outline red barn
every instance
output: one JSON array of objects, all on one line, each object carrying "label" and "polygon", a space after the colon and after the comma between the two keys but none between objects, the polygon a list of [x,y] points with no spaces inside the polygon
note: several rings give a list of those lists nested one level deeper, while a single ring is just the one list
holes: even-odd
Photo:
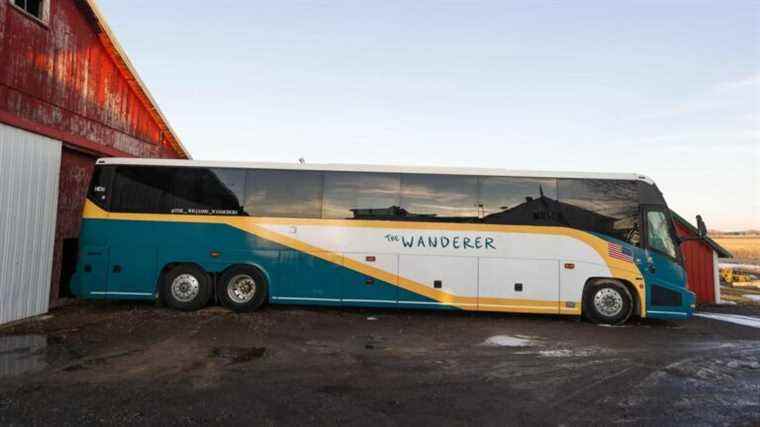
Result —
[{"label": "red barn", "polygon": [[133,157],[190,158],[107,25],[94,0],[0,0],[0,323],[45,312],[49,302],[55,304],[70,271],[71,261],[76,255],[77,239],[85,192],[96,158],[110,156]]},{"label": "red barn", "polygon": [[[733,255],[709,237],[704,240],[693,240],[683,243],[681,247],[684,257],[684,261],[687,274],[687,285],[697,296],[697,302],[701,304],[720,303],[720,287],[718,258],[729,258]],[[678,237],[697,237],[697,229],[677,213],[671,211],[672,213]]]}]

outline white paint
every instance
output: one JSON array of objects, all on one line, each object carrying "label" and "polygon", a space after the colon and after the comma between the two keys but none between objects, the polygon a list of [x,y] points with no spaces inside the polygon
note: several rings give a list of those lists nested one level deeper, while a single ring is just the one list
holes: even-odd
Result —
[{"label": "white paint", "polygon": [[[559,295],[560,301],[580,302],[582,299],[583,288],[587,280],[592,277],[612,277],[612,274],[606,264],[597,262],[584,262],[568,259],[562,259],[559,264],[560,274],[560,280]],[[567,269],[563,266],[569,262],[575,265],[573,269]],[[635,265],[631,264],[631,269],[636,269]],[[569,250],[567,254],[573,254]],[[637,276],[640,274],[634,271]],[[591,261],[595,258],[589,258]]]},{"label": "white paint", "polygon": [[389,254],[369,253],[364,252],[360,253],[341,253],[344,257],[360,263],[383,271],[391,274],[395,278],[391,281],[393,285],[398,283],[398,255],[394,254]]},{"label": "white paint", "polygon": [[[584,241],[564,235],[500,231],[498,227],[469,230],[447,230],[443,224],[441,229],[416,229],[394,228],[392,223],[387,223],[390,227],[300,224],[297,235],[290,233],[293,224],[284,223],[272,224],[262,223],[261,227],[280,235],[295,239],[319,250],[339,254],[348,259],[388,273],[394,283],[399,279],[408,279],[430,287],[439,279],[442,283],[440,290],[453,296],[516,299],[539,301],[580,301],[583,287],[589,277],[610,277],[611,273],[602,256]],[[565,262],[575,263],[575,268],[571,270],[561,268]],[[523,283],[524,292],[515,292],[514,283]],[[403,239],[417,242],[411,247],[404,245]],[[445,248],[441,242],[445,237],[447,244]],[[463,247],[466,240],[470,246]],[[471,303],[473,309],[479,304]]]},{"label": "white paint", "polygon": [[533,343],[530,337],[516,336],[500,335],[490,337],[483,342],[483,345],[491,346],[508,347],[522,347],[529,346]]},{"label": "white paint", "polygon": [[[559,295],[559,262],[554,260],[509,259],[501,258],[480,258],[479,263],[479,286],[478,293],[479,297],[552,301],[558,301]],[[522,285],[522,291],[516,291],[514,286],[518,283]],[[559,312],[558,304],[555,311]]]},{"label": "white paint", "polygon": [[38,315],[48,311],[57,210],[61,152],[61,142],[12,127],[0,124],[0,324]]},{"label": "white paint", "polygon": [[497,176],[543,178],[565,178],[631,180],[638,180],[654,184],[652,179],[644,175],[632,173],[604,173],[553,171],[536,171],[514,170],[483,168],[460,168],[429,166],[375,165],[357,164],[310,164],[262,162],[191,161],[185,160],[163,159],[113,158],[98,159],[97,164],[151,165],[198,167],[218,167],[264,169],[318,171],[393,173],[462,175],[475,176]]},{"label": "white paint", "polygon": [[710,313],[695,313],[694,316],[727,322],[741,325],[756,328],[760,328],[760,318],[748,316],[732,314]]},{"label": "white paint", "polygon": [[[455,257],[408,255],[401,255],[399,259],[399,276],[409,279],[433,289],[435,281],[442,281],[439,290],[455,296],[467,296],[474,297],[478,295],[477,286],[477,259],[473,257]],[[473,303],[471,308],[475,308],[477,304]]]}]

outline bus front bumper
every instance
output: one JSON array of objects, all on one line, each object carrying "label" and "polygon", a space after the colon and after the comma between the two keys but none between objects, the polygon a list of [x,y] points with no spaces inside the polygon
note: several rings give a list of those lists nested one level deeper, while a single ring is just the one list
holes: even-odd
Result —
[{"label": "bus front bumper", "polygon": [[678,307],[651,307],[647,309],[647,317],[649,318],[667,320],[686,320],[692,316],[696,307],[696,294],[687,289],[681,289],[682,299],[682,305]]}]

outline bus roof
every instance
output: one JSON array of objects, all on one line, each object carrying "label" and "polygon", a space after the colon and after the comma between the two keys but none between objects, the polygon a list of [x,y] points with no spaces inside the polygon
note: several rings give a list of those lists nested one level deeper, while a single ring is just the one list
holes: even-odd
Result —
[{"label": "bus roof", "polygon": [[240,168],[317,171],[391,173],[412,174],[469,175],[480,176],[497,176],[543,178],[567,178],[590,179],[628,180],[643,181],[653,185],[653,180],[645,175],[630,173],[605,173],[583,172],[553,171],[534,171],[480,168],[461,168],[429,166],[381,165],[353,164],[336,164],[257,162],[201,161],[195,160],[155,159],[130,158],[101,158],[96,163],[100,165],[128,165],[198,167],[221,168]]}]

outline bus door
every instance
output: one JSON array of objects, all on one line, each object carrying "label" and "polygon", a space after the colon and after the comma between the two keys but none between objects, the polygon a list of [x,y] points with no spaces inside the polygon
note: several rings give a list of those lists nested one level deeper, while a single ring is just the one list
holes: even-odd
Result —
[{"label": "bus door", "polygon": [[669,212],[663,206],[644,207],[644,259],[638,260],[640,269],[645,277],[648,290],[647,295],[648,309],[652,311],[677,311],[682,304],[682,285],[685,281],[685,272],[681,264],[681,257],[678,245],[674,238],[675,233]]},{"label": "bus door", "polygon": [[398,255],[394,254],[359,253],[344,253],[344,260],[351,260],[367,267],[366,273],[355,271],[347,271],[347,276],[345,280],[342,300],[347,305],[396,306],[398,297]]},{"label": "bus door", "polygon": [[93,297],[97,298],[105,296],[107,288],[109,250],[107,246],[93,245],[83,245],[80,249],[78,265],[73,283],[78,287],[75,293],[80,296],[85,297]]},{"label": "bus door", "polygon": [[143,299],[154,295],[156,291],[157,250],[153,247],[112,246],[110,249],[107,294],[111,296],[128,299]]}]

